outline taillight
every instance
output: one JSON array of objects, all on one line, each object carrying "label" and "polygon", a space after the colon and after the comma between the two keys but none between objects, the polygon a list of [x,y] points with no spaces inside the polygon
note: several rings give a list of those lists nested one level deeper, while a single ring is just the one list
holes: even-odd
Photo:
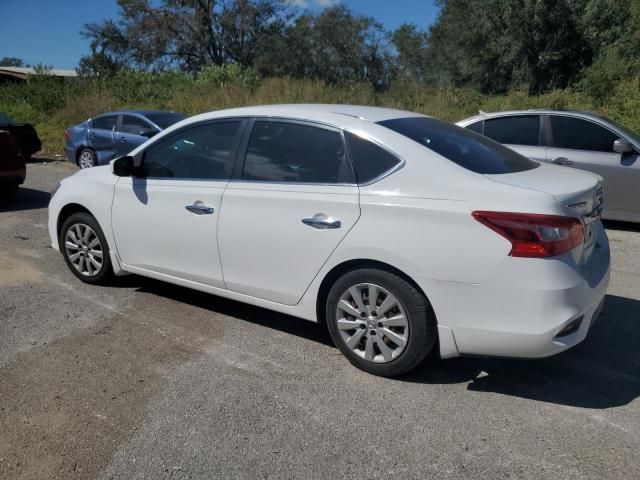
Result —
[{"label": "taillight", "polygon": [[65,139],[68,140],[71,138],[71,133],[70,129],[66,129],[68,130],[65,130],[64,135]]},{"label": "taillight", "polygon": [[509,255],[515,257],[528,257],[541,258],[555,256],[569,251],[582,244],[584,237],[583,224],[579,219],[572,217],[536,214],[482,211],[475,211],[471,214],[475,219],[504,237],[511,242],[512,248]]}]

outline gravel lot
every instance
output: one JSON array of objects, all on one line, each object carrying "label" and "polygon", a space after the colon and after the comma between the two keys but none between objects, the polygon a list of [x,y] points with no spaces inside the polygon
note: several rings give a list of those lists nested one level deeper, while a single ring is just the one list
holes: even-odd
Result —
[{"label": "gravel lot", "polygon": [[561,355],[536,362],[487,359],[430,360],[411,375],[395,380],[377,378],[356,370],[338,353],[322,327],[268,311],[135,276],[124,278],[109,288],[83,285],[68,271],[61,256],[50,248],[46,227],[48,194],[57,181],[75,170],[69,163],[29,163],[27,182],[14,205],[0,210],[0,479],[319,478],[473,478],[628,479],[640,477],[640,226],[608,224],[613,256],[612,283],[602,316],[583,345]]}]

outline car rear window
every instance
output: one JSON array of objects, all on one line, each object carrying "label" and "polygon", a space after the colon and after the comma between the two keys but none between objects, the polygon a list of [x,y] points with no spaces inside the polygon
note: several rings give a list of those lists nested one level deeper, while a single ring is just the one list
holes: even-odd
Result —
[{"label": "car rear window", "polygon": [[436,119],[423,117],[410,117],[383,121],[379,124],[405,136],[468,170],[482,174],[501,174],[521,172],[537,168],[539,164],[488,138],[471,131]]},{"label": "car rear window", "polygon": [[152,122],[161,128],[164,129],[186,118],[187,116],[179,113],[171,112],[167,112],[165,113],[155,113],[147,114],[146,117]]}]

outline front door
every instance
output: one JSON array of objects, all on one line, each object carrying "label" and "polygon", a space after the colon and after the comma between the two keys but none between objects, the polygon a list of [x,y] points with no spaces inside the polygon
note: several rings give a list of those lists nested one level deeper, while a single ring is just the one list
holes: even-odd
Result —
[{"label": "front door", "polygon": [[563,115],[550,115],[551,134],[550,143],[547,153],[549,162],[589,171],[597,174],[603,177],[604,207],[603,217],[608,218],[621,218],[630,215],[636,216],[640,215],[640,161],[637,153],[622,155],[613,151],[613,144],[619,137],[616,133],[591,121]]},{"label": "front door", "polygon": [[145,151],[139,176],[120,179],[116,185],[112,213],[112,224],[118,253],[123,263],[141,272],[154,272],[215,287],[224,287],[217,243],[217,232],[222,196],[232,171],[243,121],[218,121],[184,128],[153,144]]},{"label": "front door", "polygon": [[116,149],[118,157],[126,155],[134,149],[146,141],[149,137],[158,132],[157,128],[154,127],[144,119],[133,115],[123,114],[121,117],[121,123],[115,136],[116,140]]},{"label": "front door", "polygon": [[360,214],[358,190],[346,154],[342,133],[333,129],[297,122],[257,120],[251,133],[239,176],[230,182],[224,194],[218,234],[225,284],[229,290],[287,305],[296,304],[329,257],[358,219]]}]

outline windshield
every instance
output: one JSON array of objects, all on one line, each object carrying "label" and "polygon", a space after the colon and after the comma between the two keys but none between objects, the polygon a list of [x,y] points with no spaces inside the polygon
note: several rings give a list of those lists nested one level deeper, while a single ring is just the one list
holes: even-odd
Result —
[{"label": "windshield", "polygon": [[148,119],[161,128],[164,129],[186,118],[187,116],[179,113],[171,112],[164,112],[160,113],[152,113],[145,115]]},{"label": "windshield", "polygon": [[424,117],[411,117],[383,121],[378,123],[419,143],[425,147],[441,155],[466,169],[481,174],[500,174],[520,172],[537,168],[539,164],[488,138],[474,132],[436,119]]}]

